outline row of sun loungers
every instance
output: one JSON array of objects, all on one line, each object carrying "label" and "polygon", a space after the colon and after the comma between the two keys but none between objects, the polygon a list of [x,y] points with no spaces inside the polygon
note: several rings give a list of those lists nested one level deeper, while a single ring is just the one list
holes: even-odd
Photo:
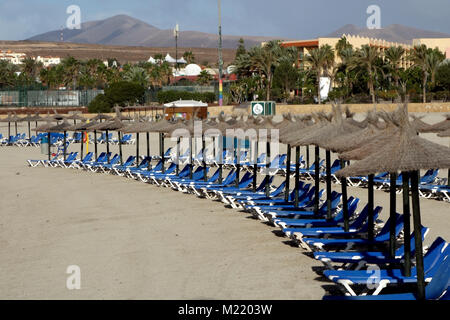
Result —
[{"label": "row of sun loungers", "polygon": [[[369,228],[369,207],[360,203],[359,198],[349,197],[348,202],[349,226],[348,230],[344,229],[343,205],[341,201],[342,195],[336,191],[331,194],[331,205],[332,219],[327,219],[328,209],[327,202],[321,199],[325,190],[318,190],[320,209],[314,213],[316,190],[307,179],[311,179],[315,168],[303,168],[302,173],[303,180],[299,181],[298,185],[286,195],[286,182],[273,186],[274,175],[266,176],[257,186],[253,186],[253,170],[247,170],[237,179],[236,161],[227,154],[223,155],[229,160],[227,172],[220,183],[220,169],[214,169],[214,159],[204,159],[211,165],[202,167],[202,154],[196,155],[197,165],[188,164],[177,167],[169,149],[162,158],[155,157],[145,157],[138,159],[132,155],[121,165],[119,155],[102,153],[95,160],[92,153],[88,153],[82,161],[77,159],[77,153],[70,153],[65,161],[58,157],[51,160],[27,161],[31,167],[38,165],[86,170],[112,174],[174,190],[221,202],[230,207],[247,212],[256,218],[279,229],[281,234],[299,247],[311,253],[314,258],[323,263],[325,270],[321,274],[330,281],[336,284],[347,295],[341,297],[327,296],[323,299],[415,299],[414,286],[417,282],[415,267],[412,267],[410,276],[406,276],[402,269],[405,250],[403,240],[403,215],[397,214],[393,220],[382,221],[378,219],[383,208],[374,207],[375,237],[370,241],[367,236]],[[438,237],[426,251],[424,256],[427,299],[449,299],[448,289],[450,279],[449,260],[450,248],[444,239]],[[394,223],[397,246],[394,257],[389,255],[388,250],[390,230]],[[283,172],[284,158],[282,154],[271,163],[279,172]],[[434,181],[437,172],[428,172],[422,177],[424,182]],[[386,287],[402,293],[388,294],[381,294]],[[382,183],[386,183],[386,175],[380,175],[376,178]],[[425,238],[429,230],[423,226],[421,237]],[[415,250],[414,235],[412,235],[411,252]],[[263,169],[265,156],[261,155],[259,159]],[[243,168],[252,168],[251,163],[244,163]],[[336,171],[339,163],[335,162],[332,167]],[[266,188],[269,183],[271,187],[267,195]]]}]

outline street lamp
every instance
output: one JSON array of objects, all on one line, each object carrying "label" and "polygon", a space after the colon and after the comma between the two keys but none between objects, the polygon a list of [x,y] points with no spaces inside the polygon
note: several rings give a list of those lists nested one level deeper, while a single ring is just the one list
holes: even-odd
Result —
[{"label": "street lamp", "polygon": [[177,23],[174,30],[174,34],[176,45],[176,49],[175,66],[177,72],[178,70],[178,39],[179,31],[179,27],[178,23]]},{"label": "street lamp", "polygon": [[222,33],[221,12],[221,0],[218,0],[218,5],[219,25],[219,46],[218,50],[219,56],[219,106],[223,106],[223,84],[222,80],[223,68],[222,47]]}]

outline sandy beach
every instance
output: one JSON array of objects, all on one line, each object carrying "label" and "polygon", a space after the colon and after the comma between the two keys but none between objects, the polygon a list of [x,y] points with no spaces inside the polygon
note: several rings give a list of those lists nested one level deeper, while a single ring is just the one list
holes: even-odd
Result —
[{"label": "sandy beach", "polygon": [[[0,299],[307,299],[321,299],[326,293],[324,286],[334,286],[314,271],[321,263],[306,255],[304,250],[292,246],[274,233],[277,229],[253,219],[246,213],[227,208],[221,203],[115,176],[69,169],[43,168],[29,168],[26,159],[45,159],[38,148],[1,147],[0,155]],[[424,244],[428,245],[438,236],[450,240],[450,203],[421,198],[422,223],[431,229]],[[81,290],[66,289],[66,268],[75,264],[81,268]],[[375,191],[375,204],[385,207],[380,218],[386,220],[389,213],[389,194],[383,191]],[[349,194],[361,198],[360,209],[367,203],[367,189],[350,188]],[[443,120],[442,114],[426,114],[423,120],[431,124]],[[439,138],[434,134],[424,134],[425,138],[448,146],[449,138]],[[157,135],[152,133],[152,154],[158,151]],[[127,156],[135,153],[135,146],[126,146],[123,153]],[[145,152],[145,138],[141,134],[141,153]],[[0,132],[6,135],[6,127],[2,122]],[[26,126],[21,124],[19,132],[27,132]],[[439,176],[446,177],[447,171],[442,169]],[[71,151],[78,151],[79,145],[73,145]],[[396,199],[401,209],[401,194]],[[340,185],[332,185],[335,190],[340,191]],[[105,146],[99,146],[99,151],[104,151]],[[110,151],[118,152],[115,145]],[[281,176],[276,179],[276,184],[282,180]],[[285,147],[281,146],[281,152],[285,153]]]}]

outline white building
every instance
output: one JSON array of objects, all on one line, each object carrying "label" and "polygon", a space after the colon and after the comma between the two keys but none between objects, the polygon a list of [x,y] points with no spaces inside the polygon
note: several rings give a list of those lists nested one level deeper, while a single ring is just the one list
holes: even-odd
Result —
[{"label": "white building", "polygon": [[39,56],[36,59],[37,62],[41,62],[45,68],[46,67],[47,67],[60,64],[61,63],[61,59],[60,57],[44,56],[43,57]]},{"label": "white building", "polygon": [[0,49],[0,60],[5,60],[13,64],[18,65],[22,64],[23,59],[27,58],[26,57],[26,54],[22,53],[18,53],[10,51],[1,51]]}]

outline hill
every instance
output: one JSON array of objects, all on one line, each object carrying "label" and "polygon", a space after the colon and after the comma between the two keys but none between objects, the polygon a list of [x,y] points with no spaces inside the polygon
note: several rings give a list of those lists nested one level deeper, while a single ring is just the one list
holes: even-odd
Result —
[{"label": "hill", "polygon": [[[169,47],[174,46],[174,41],[173,30],[163,30],[140,20],[131,17],[126,15],[118,15],[102,20],[83,23],[80,30],[63,29],[64,42],[94,44],[129,46],[162,47]],[[218,35],[195,31],[180,31],[178,43],[180,47],[205,48],[217,48],[218,40]],[[33,41],[56,42],[60,41],[61,30],[56,30],[31,37],[27,40]],[[274,39],[271,37],[242,36],[245,41],[247,47],[258,45],[262,42]],[[241,36],[233,36],[223,35],[223,48],[235,49]]]}]

